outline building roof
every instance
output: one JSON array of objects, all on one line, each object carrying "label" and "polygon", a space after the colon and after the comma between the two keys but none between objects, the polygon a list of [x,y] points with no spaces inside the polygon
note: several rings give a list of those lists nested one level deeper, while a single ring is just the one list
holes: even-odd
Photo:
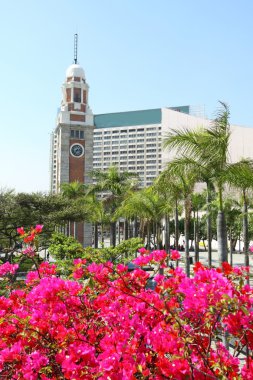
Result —
[{"label": "building roof", "polygon": [[66,71],[66,78],[79,77],[82,79],[85,79],[85,74],[83,68],[78,64],[72,64],[71,67],[70,65]]},{"label": "building roof", "polygon": [[96,128],[109,128],[114,127],[135,126],[140,125],[157,124],[161,123],[161,108],[157,109],[153,109],[134,111],[111,113],[95,115],[94,118],[94,123]]},{"label": "building roof", "polygon": [[[133,126],[144,125],[161,124],[162,112],[161,108],[157,109],[153,109],[132,111],[112,113],[103,114],[99,114],[94,116],[94,123],[96,128],[105,128],[120,127]],[[170,109],[176,111],[189,114],[189,106],[181,106],[177,107],[170,107]]]}]

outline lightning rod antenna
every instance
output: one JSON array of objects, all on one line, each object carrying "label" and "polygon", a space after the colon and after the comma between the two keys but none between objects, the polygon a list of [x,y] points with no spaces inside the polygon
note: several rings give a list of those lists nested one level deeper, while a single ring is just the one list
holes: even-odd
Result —
[{"label": "lightning rod antenna", "polygon": [[74,64],[77,64],[77,58],[78,42],[78,34],[75,34],[74,37]]}]

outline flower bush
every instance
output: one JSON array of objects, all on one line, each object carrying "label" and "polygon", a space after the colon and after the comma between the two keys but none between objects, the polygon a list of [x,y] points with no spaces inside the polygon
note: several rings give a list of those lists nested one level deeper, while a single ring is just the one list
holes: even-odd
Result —
[{"label": "flower bush", "polygon": [[[114,265],[110,262],[101,264],[97,263],[88,264],[85,259],[74,259],[71,277],[67,278],[58,278],[55,265],[44,263],[35,271],[28,274],[25,286],[19,289],[15,289],[0,298],[0,378],[29,380],[68,379],[134,380],[191,379],[253,379],[253,359],[249,356],[240,367],[238,356],[246,348],[249,352],[253,349],[253,288],[244,284],[244,276],[248,274],[245,268],[236,269],[226,266],[225,271],[221,269],[209,269],[198,263],[195,267],[195,276],[189,279],[180,267],[173,269],[165,268],[164,275],[158,274],[155,278],[157,284],[154,291],[147,288],[149,274],[141,269],[146,261],[165,266],[165,251],[143,252],[135,261],[139,267],[130,273],[124,264]],[[228,335],[234,348],[229,352],[221,341],[225,331]],[[27,244],[33,247],[33,240],[29,240]],[[36,231],[34,239],[40,233]]]}]

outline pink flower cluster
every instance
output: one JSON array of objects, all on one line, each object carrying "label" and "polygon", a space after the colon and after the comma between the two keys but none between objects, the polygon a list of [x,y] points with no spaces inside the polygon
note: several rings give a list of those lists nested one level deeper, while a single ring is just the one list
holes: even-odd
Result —
[{"label": "pink flower cluster", "polygon": [[[149,274],[140,268],[128,273],[127,267],[122,264],[115,266],[111,263],[87,265],[84,259],[75,259],[74,264],[73,275],[67,279],[57,277],[57,267],[48,263],[40,264],[39,273],[31,271],[23,288],[11,290],[10,294],[0,297],[0,378],[22,380],[47,380],[51,379],[90,380],[154,380],[171,379],[180,380],[191,379],[202,380],[209,379],[248,380],[253,378],[253,361],[251,357],[242,367],[238,359],[238,354],[247,347],[250,352],[253,348],[253,288],[243,284],[243,273],[226,266],[227,274],[220,270],[206,268],[200,264],[196,264],[194,277],[188,278],[181,268],[177,268],[167,276],[159,274],[155,278],[157,285],[154,291],[147,288]],[[164,263],[167,256],[165,251],[155,251],[138,257],[137,264],[142,265],[152,262],[158,264]],[[234,350],[229,352],[220,341],[225,329],[234,343]]]},{"label": "pink flower cluster", "polygon": [[170,259],[173,260],[179,260],[181,256],[179,252],[176,250],[171,250],[170,253]]},{"label": "pink flower cluster", "polygon": [[17,270],[19,266],[18,264],[11,264],[8,262],[5,263],[1,265],[0,266],[0,276],[4,276],[9,274],[13,275]]},{"label": "pink flower cluster", "polygon": [[25,231],[24,227],[21,227],[17,228],[17,232],[23,239],[24,243],[26,243],[32,245],[35,240],[37,236],[37,235],[41,233],[43,229],[43,225],[42,225],[39,224],[34,227],[31,227],[29,232],[25,232]]},{"label": "pink flower cluster", "polygon": [[150,253],[149,251],[139,251],[141,254],[142,255],[133,260],[133,263],[139,266],[142,266],[147,265],[153,263],[159,263],[162,265],[164,265],[165,260],[167,257],[168,256],[166,251],[164,250],[155,250]]}]

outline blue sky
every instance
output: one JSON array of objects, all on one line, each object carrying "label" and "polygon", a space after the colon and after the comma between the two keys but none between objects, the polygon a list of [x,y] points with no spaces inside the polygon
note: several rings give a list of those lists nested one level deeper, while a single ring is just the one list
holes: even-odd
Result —
[{"label": "blue sky", "polygon": [[87,82],[90,86],[90,105],[94,114],[182,105],[203,106],[208,117],[213,117],[218,100],[228,102],[231,112],[231,123],[253,127],[252,102],[253,79],[252,72],[253,46],[252,42],[253,28],[252,18],[253,4],[251,0],[138,0],[50,0],[36,1],[28,0],[1,2],[0,23],[0,35],[1,57],[0,63],[1,81],[0,101],[1,113],[0,128],[1,132],[0,147],[0,188],[11,188],[19,192],[49,191],[49,162],[50,134],[55,125],[56,113],[61,101],[61,88],[67,67],[73,62],[73,37],[76,32],[79,36],[78,60],[85,70]]}]

